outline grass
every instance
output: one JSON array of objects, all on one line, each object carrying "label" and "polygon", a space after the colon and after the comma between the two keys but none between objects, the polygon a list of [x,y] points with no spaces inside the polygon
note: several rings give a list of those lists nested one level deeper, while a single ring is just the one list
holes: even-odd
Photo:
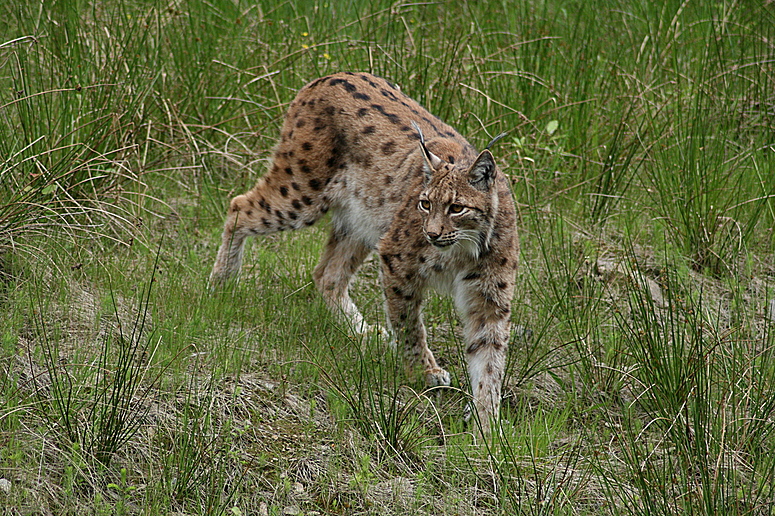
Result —
[{"label": "grass", "polygon": [[[54,2],[10,2],[0,6],[0,395],[0,504],[3,514],[707,514],[768,515],[775,513],[773,318],[775,183],[772,136],[775,125],[775,9],[763,2],[593,1],[387,3],[383,2],[191,2],[58,0]],[[519,209],[522,253],[500,433],[474,447],[464,420],[467,380],[457,320],[449,300],[430,299],[425,311],[431,345],[453,376],[454,389],[436,392],[404,378],[396,358],[381,340],[355,338],[329,314],[310,280],[328,225],[256,240],[248,246],[241,282],[214,296],[206,288],[228,199],[248,189],[264,171],[288,102],[307,81],[338,70],[365,70],[387,77],[482,148],[496,133],[510,133],[493,150],[511,178]],[[352,294],[370,322],[384,319],[375,260],[360,272]]]}]

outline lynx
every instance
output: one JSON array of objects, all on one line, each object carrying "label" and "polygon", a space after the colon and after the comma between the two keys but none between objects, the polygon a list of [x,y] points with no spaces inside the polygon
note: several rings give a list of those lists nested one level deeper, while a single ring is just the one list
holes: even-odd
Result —
[{"label": "lynx", "polygon": [[239,272],[246,237],[311,226],[330,210],[332,230],[322,257],[312,276],[328,307],[358,332],[371,330],[347,292],[354,273],[372,250],[379,254],[389,330],[403,357],[409,375],[419,370],[428,386],[449,386],[450,374],[438,365],[428,345],[421,310],[428,287],[451,296],[464,325],[467,363],[475,410],[483,433],[487,434],[492,419],[498,417],[510,324],[510,315],[518,254],[515,209],[509,182],[487,148],[479,154],[458,132],[434,116],[386,80],[366,73],[346,72],[320,78],[305,86],[289,106],[270,168],[252,190],[231,200],[219,249],[211,276],[211,285],[217,285]]}]

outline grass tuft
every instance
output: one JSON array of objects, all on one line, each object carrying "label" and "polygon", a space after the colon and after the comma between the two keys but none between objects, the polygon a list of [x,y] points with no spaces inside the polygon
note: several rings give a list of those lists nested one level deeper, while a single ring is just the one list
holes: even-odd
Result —
[{"label": "grass tuft", "polygon": [[113,457],[130,443],[145,423],[153,393],[166,369],[154,363],[155,353],[161,342],[145,329],[149,316],[151,288],[154,280],[152,275],[146,292],[140,292],[140,305],[130,330],[125,330],[118,312],[115,307],[116,329],[102,337],[102,345],[96,358],[81,356],[69,357],[64,355],[55,341],[50,337],[47,322],[42,318],[36,319],[45,373],[48,383],[47,387],[35,389],[41,414],[52,432],[61,436],[66,447],[83,453],[83,457],[108,467]]}]

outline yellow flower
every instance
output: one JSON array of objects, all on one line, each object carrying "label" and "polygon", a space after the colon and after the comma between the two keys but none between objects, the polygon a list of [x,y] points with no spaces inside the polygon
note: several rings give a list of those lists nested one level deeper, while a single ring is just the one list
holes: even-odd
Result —
[{"label": "yellow flower", "polygon": [[304,49],[308,49],[309,47],[308,45],[304,44],[302,44],[302,48]]},{"label": "yellow flower", "polygon": [[331,58],[330,54],[326,53],[324,53],[323,56],[326,60],[330,60]]},{"label": "yellow flower", "polygon": [[303,32],[300,34],[304,37],[307,37],[308,35],[308,33],[307,32]]}]

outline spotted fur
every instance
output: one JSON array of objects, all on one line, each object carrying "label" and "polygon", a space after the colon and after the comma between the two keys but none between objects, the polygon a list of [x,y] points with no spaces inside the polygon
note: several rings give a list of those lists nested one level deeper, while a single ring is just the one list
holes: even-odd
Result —
[{"label": "spotted fur", "polygon": [[449,385],[450,375],[438,365],[428,346],[421,308],[429,287],[451,296],[463,323],[469,374],[476,411],[484,431],[499,411],[518,251],[514,205],[507,179],[497,166],[489,149],[479,153],[455,130],[431,114],[389,82],[369,74],[345,72],[321,78],[305,86],[290,105],[270,169],[248,193],[232,198],[211,280],[216,285],[239,272],[246,237],[311,226],[330,210],[333,226],[326,249],[312,277],[329,307],[357,331],[369,331],[369,327],[347,292],[351,278],[371,250],[380,254],[389,328],[403,355],[409,374],[419,369],[428,385]]}]

